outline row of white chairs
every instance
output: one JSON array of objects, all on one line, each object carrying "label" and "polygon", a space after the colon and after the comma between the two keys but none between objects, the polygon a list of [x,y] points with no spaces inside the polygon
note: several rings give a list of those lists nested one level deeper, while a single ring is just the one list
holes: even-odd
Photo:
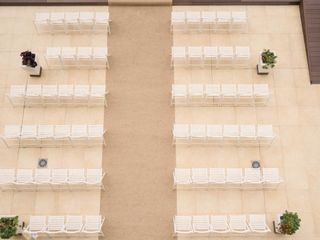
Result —
[{"label": "row of white chairs", "polygon": [[61,32],[65,33],[74,32],[86,32],[90,31],[99,32],[101,31],[110,33],[110,21],[109,12],[50,12],[35,13],[34,23],[38,33],[48,32],[52,33]]},{"label": "row of white chairs", "polygon": [[9,92],[8,97],[13,106],[66,106],[70,105],[73,106],[77,105],[84,106],[82,105],[89,106],[106,105],[106,95],[109,93],[106,89],[105,85],[87,85],[81,84],[73,85],[69,84],[69,85],[64,84],[54,85],[29,84],[27,85],[12,85]]},{"label": "row of white chairs", "polygon": [[266,104],[270,96],[270,93],[268,84],[188,84],[190,85],[182,84],[172,84],[172,91],[171,104],[178,105],[192,105],[197,104],[204,105],[218,105],[216,106],[231,105],[239,106],[244,105],[262,105]]},{"label": "row of white chairs", "polygon": [[229,187],[234,188],[273,188],[278,186],[282,181],[279,172],[279,168],[244,168],[246,169],[238,168],[180,168],[176,168],[173,174],[175,187],[191,188],[195,188],[199,187],[208,188],[212,187],[215,188],[225,188]]},{"label": "row of white chairs", "polygon": [[102,228],[105,218],[99,215],[89,215],[85,216],[77,215],[69,215],[65,216],[61,215],[57,215],[55,216],[51,215],[49,216],[30,216],[28,225],[23,231],[23,235],[29,238],[36,239],[33,237],[60,237],[64,236],[68,237],[78,237],[83,236],[88,237],[99,236],[103,236]]},{"label": "row of white chairs", "polygon": [[226,144],[228,143],[238,145],[236,144],[251,145],[260,145],[271,144],[275,137],[272,125],[225,125],[203,124],[174,124],[173,129],[173,144],[186,143],[190,144],[195,143],[205,144],[214,143],[222,143]]},{"label": "row of white chairs", "polygon": [[104,47],[48,47],[44,56],[48,68],[90,68],[88,69],[94,68],[98,69],[103,68],[109,68],[108,55],[108,48]]},{"label": "row of white chairs", "polygon": [[251,54],[249,46],[218,46],[187,46],[189,47],[181,46],[173,46],[171,52],[171,66],[200,66],[231,67],[247,67],[249,66]]},{"label": "row of white chairs", "polygon": [[5,144],[9,147],[66,147],[70,146],[75,147],[84,146],[93,146],[105,144],[104,138],[105,132],[104,128],[102,124],[93,124],[89,125],[85,124],[65,124],[63,125],[5,125],[4,134],[2,138]]},{"label": "row of white chairs", "polygon": [[248,24],[246,11],[185,11],[173,11],[171,14],[171,31],[206,31],[225,32],[229,32],[233,31],[238,32],[248,32]]},{"label": "row of white chairs", "polygon": [[53,189],[61,190],[65,189],[69,190],[84,189],[104,189],[102,181],[105,175],[101,169],[85,169],[81,168],[77,169],[54,169],[40,168],[38,169],[0,169],[0,188],[3,190],[19,190],[23,189],[34,190],[48,190]]},{"label": "row of white chairs", "polygon": [[180,235],[178,234],[182,234],[185,236],[196,234],[204,235],[206,234],[210,235],[229,234],[251,234],[255,233],[260,234],[267,233],[271,232],[271,231],[267,224],[265,214],[251,214],[248,216],[242,214],[240,215],[211,215],[179,216],[174,216],[174,233]]}]

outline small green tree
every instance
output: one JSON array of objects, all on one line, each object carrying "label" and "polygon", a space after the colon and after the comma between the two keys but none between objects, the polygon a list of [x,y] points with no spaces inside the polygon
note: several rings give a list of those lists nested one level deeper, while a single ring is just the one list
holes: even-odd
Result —
[{"label": "small green tree", "polygon": [[276,61],[277,56],[272,52],[271,53],[270,49],[264,49],[264,50],[261,55],[262,59],[262,61],[265,65],[263,67],[264,69],[273,68],[275,67]]},{"label": "small green tree", "polygon": [[293,234],[300,228],[300,225],[301,219],[299,218],[297,213],[289,212],[286,210],[284,214],[280,217],[281,222],[280,223],[279,229],[282,234],[292,235]]},{"label": "small green tree", "polygon": [[16,235],[18,224],[18,216],[14,217],[4,217],[0,218],[0,238],[3,239],[8,239]]}]

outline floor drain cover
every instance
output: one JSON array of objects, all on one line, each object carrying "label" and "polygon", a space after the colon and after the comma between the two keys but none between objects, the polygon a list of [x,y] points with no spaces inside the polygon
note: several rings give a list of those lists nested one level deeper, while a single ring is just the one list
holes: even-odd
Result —
[{"label": "floor drain cover", "polygon": [[44,158],[40,159],[39,159],[38,163],[38,167],[41,168],[46,168],[48,163],[48,159],[42,159]]},{"label": "floor drain cover", "polygon": [[260,168],[260,162],[258,161],[252,161],[252,168]]}]

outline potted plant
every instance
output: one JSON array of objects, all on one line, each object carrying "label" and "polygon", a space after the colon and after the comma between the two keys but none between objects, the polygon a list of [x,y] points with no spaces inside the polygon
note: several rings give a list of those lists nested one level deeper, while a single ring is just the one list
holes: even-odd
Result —
[{"label": "potted plant", "polygon": [[0,238],[3,239],[8,239],[12,237],[17,235],[18,225],[18,216],[14,216],[16,217],[1,217],[0,220]]},{"label": "potted plant", "polygon": [[276,61],[277,56],[276,56],[274,52],[270,51],[270,49],[264,49],[262,53],[261,52],[259,61],[257,65],[257,70],[258,74],[268,74],[271,70],[271,69],[275,67]]},{"label": "potted plant", "polygon": [[41,77],[42,67],[37,63],[38,59],[36,55],[30,51],[25,51],[20,53],[20,57],[22,58],[22,62],[21,66],[25,71],[29,73],[31,77]]},{"label": "potted plant", "polygon": [[279,214],[277,219],[274,223],[274,227],[275,233],[283,234],[288,235],[293,235],[300,227],[300,225],[301,219],[299,218],[297,213],[290,212],[286,210],[282,215],[280,214]]}]

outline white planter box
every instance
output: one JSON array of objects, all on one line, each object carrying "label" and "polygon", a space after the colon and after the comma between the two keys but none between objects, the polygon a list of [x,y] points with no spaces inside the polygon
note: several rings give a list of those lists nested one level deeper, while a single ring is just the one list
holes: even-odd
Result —
[{"label": "white planter box", "polygon": [[41,76],[41,73],[42,69],[39,62],[38,57],[36,57],[37,66],[35,68],[28,66],[25,65],[21,65],[21,68],[27,72],[30,76],[34,76],[39,77]]},{"label": "white planter box", "polygon": [[271,70],[271,68],[267,67],[268,68],[263,68],[264,66],[268,66],[267,65],[263,63],[261,52],[259,59],[259,61],[257,67],[258,74],[268,74]]}]

